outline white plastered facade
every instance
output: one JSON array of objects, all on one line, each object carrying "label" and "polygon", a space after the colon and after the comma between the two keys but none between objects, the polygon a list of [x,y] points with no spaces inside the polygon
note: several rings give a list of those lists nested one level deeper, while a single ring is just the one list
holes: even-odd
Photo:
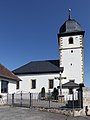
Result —
[{"label": "white plastered facade", "polygon": [[[63,70],[62,76],[65,76],[66,78],[66,80],[62,80],[62,83],[65,83],[71,81],[69,80],[74,80],[76,84],[83,83],[84,81],[84,52],[83,39],[83,35],[74,35],[72,36],[67,36],[61,37],[59,38],[60,50],[60,66],[64,67],[64,72]],[[73,44],[69,44],[69,38],[73,38]]]},{"label": "white plastered facade", "polygon": [[[45,89],[46,94],[49,90],[52,92],[54,87],[58,88],[56,87],[59,85],[59,81],[54,79],[54,78],[59,76],[59,74],[57,73],[55,74],[29,74],[25,75],[27,74],[23,75],[19,75],[18,77],[22,80],[20,83],[20,89],[19,90],[24,92],[39,93],[41,92],[42,87],[46,88]],[[31,81],[33,80],[36,80],[36,88],[34,89],[32,89]],[[49,89],[49,80],[53,80],[53,88],[51,89]]]}]

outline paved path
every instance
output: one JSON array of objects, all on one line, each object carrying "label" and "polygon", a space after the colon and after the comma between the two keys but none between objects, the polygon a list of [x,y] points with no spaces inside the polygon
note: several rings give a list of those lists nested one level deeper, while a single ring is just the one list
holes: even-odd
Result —
[{"label": "paved path", "polygon": [[0,120],[90,120],[90,119],[89,115],[88,117],[69,117],[62,115],[54,113],[47,112],[35,110],[36,109],[31,109],[16,107],[0,107]]}]

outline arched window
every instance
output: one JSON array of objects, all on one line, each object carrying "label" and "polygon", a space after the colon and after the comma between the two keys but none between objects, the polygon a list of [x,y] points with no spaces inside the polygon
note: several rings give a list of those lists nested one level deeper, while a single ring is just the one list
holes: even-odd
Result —
[{"label": "arched window", "polygon": [[73,44],[73,38],[71,36],[69,39],[69,44]]}]

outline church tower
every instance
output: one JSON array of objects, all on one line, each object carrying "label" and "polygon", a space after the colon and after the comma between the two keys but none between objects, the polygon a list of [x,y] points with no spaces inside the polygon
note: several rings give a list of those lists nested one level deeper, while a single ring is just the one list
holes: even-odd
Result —
[{"label": "church tower", "polygon": [[71,11],[69,8],[69,14],[68,21],[67,19],[61,27],[60,26],[58,37],[59,48],[60,54],[60,67],[64,67],[64,72],[63,70],[62,76],[65,76],[66,78],[66,80],[63,79],[62,82],[62,84],[67,83],[65,82],[73,81],[78,84],[80,83],[84,83],[84,36],[85,30],[84,32],[80,24],[75,20],[71,18]]}]

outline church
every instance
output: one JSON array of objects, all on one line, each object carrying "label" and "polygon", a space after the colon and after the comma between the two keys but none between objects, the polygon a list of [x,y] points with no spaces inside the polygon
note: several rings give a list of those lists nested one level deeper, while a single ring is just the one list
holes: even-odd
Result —
[{"label": "church", "polygon": [[68,19],[61,25],[58,33],[58,37],[59,53],[59,59],[57,60],[50,60],[36,61],[32,61],[14,70],[13,69],[13,73],[19,77],[22,81],[21,80],[18,84],[18,91],[24,91],[38,94],[40,93],[42,88],[44,87],[45,89],[45,93],[49,93],[47,92],[50,91],[52,92],[54,88],[57,88],[59,91],[59,95],[63,95],[65,98],[66,99],[70,99],[70,96],[74,90],[75,95],[75,99],[77,99],[77,92],[76,88],[78,88],[80,84],[84,84],[84,35],[85,31],[83,30],[81,26],[76,20],[71,18],[71,12],[69,9],[69,12]]}]

